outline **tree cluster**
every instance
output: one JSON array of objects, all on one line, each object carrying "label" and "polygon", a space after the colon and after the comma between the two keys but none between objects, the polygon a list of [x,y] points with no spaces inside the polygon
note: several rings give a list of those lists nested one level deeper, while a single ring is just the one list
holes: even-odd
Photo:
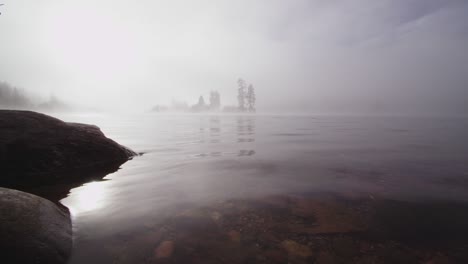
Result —
[{"label": "tree cluster", "polygon": [[247,85],[247,84],[243,79],[239,79],[238,82],[238,110],[241,112],[254,112],[256,111],[255,107],[256,99],[255,90],[252,84]]},{"label": "tree cluster", "polygon": [[8,109],[37,110],[47,111],[58,110],[68,110],[71,108],[66,104],[54,96],[52,94],[47,101],[41,101],[40,99],[25,92],[23,90],[13,86],[6,82],[0,82],[0,108]]},{"label": "tree cluster", "polygon": [[0,82],[0,106],[2,107],[13,108],[29,108],[33,105],[32,104],[28,97],[26,96],[24,92],[16,87],[14,87],[9,84],[5,82]]},{"label": "tree cluster", "polygon": [[192,110],[197,112],[204,111],[216,111],[220,110],[221,105],[221,101],[219,92],[217,91],[211,91],[210,94],[209,100],[209,104],[206,103],[203,96],[199,96],[198,103],[193,106],[192,105]]}]

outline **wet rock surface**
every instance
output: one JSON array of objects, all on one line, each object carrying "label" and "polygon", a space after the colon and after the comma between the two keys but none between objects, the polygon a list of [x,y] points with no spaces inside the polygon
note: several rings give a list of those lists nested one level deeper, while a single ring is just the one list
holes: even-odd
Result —
[{"label": "wet rock surface", "polygon": [[106,245],[100,255],[107,255],[104,259],[110,263],[320,263],[468,263],[468,205],[463,203],[443,202],[405,202],[376,198],[369,196],[344,197],[335,195],[288,195],[251,199],[237,199],[222,201],[203,207],[187,206],[176,213],[147,225],[141,229],[116,236],[113,243]]},{"label": "wet rock surface", "polygon": [[72,229],[70,215],[66,208],[58,206],[47,200],[37,196],[23,192],[4,188],[0,188],[0,263],[17,263],[21,264],[32,263],[47,263],[53,264],[66,263],[72,249]]},{"label": "wet rock surface", "polygon": [[122,146],[105,136],[98,127],[91,125],[67,123],[55,118],[35,112],[27,111],[0,110],[0,186],[26,190],[30,187],[43,186],[48,184],[81,183],[104,176],[118,169],[120,165],[136,154],[136,153]]}]

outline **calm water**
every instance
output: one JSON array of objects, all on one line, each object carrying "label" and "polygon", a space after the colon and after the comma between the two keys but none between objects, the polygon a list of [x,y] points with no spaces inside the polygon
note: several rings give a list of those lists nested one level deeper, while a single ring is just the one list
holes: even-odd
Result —
[{"label": "calm water", "polygon": [[[262,115],[253,116],[189,115],[66,115],[58,117],[66,121],[89,123],[98,125],[107,136],[124,145],[144,154],[124,164],[119,171],[105,177],[103,181],[89,183],[72,190],[69,196],[61,201],[72,211],[75,234],[75,249],[70,263],[109,263],[118,262],[103,253],[114,239],[129,239],[131,234],[152,226],[183,209],[211,204],[233,198],[253,198],[279,194],[322,192],[377,194],[402,200],[468,200],[468,120],[459,118],[445,118],[326,116],[284,116]],[[132,256],[127,256],[127,263],[131,263]]]}]

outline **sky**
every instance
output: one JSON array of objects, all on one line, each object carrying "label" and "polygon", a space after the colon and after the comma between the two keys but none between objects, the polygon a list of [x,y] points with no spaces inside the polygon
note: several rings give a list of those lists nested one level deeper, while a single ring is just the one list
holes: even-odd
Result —
[{"label": "sky", "polygon": [[327,113],[466,114],[468,109],[468,1],[464,0],[240,0],[233,1],[215,0],[120,1],[60,0],[0,0],[0,53],[0,81],[6,81],[31,93],[45,98],[52,95],[74,104],[105,109],[128,111],[144,111],[158,104],[169,104],[172,100],[185,101],[193,105],[201,94],[208,98],[210,90],[220,91],[222,105],[236,105],[237,78],[242,78],[255,87],[257,96],[257,109],[262,112]]}]

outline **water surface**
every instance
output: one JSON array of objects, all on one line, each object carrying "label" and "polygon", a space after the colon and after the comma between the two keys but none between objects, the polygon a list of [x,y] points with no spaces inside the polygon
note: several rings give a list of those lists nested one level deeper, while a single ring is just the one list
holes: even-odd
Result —
[{"label": "water surface", "polygon": [[[124,164],[118,172],[109,175],[101,181],[92,182],[71,190],[70,196],[60,201],[71,210],[73,216],[75,247],[70,263],[118,263],[159,262],[165,259],[152,259],[153,251],[144,248],[128,250],[135,239],[165,227],[169,219],[194,209],[216,207],[208,215],[217,222],[217,211],[227,213],[218,207],[230,201],[251,200],[282,196],[327,193],[343,195],[347,197],[381,197],[402,201],[468,201],[468,120],[460,118],[346,116],[223,115],[95,115],[63,115],[62,120],[97,124],[107,136],[124,145],[144,154]],[[295,243],[286,237],[280,244],[286,249]],[[176,249],[175,256],[188,252]],[[227,262],[246,262],[232,260]]]}]

